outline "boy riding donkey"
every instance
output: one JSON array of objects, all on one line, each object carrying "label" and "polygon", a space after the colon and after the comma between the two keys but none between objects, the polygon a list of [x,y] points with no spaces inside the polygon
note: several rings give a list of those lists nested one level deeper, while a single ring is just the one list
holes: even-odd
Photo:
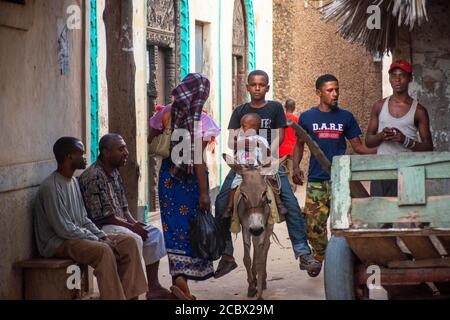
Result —
[{"label": "boy riding donkey", "polygon": [[[279,145],[283,142],[286,125],[286,120],[282,105],[278,102],[274,101],[267,101],[265,97],[270,88],[269,83],[269,78],[266,72],[259,70],[254,70],[248,75],[247,84],[247,90],[251,97],[251,101],[237,107],[234,111],[231,117],[228,128],[230,130],[229,141],[229,147],[233,150],[237,149],[236,146],[237,141],[235,138],[239,133],[241,126],[241,119],[247,114],[254,113],[258,114],[261,119],[260,129],[258,131],[258,135],[266,136],[270,147],[272,156],[277,156]],[[306,229],[297,200],[291,188],[288,178],[284,169],[280,167],[279,173],[280,181],[280,195],[281,201],[287,210],[286,219],[288,230],[295,256],[295,258],[300,258],[300,268],[303,270],[312,270],[317,267],[318,263],[311,255],[311,251],[308,245],[306,235]],[[220,219],[224,225],[225,231],[230,229],[231,218],[223,216],[226,210],[233,181],[236,175],[235,171],[231,170],[227,176],[216,199],[215,206],[215,212],[216,218]],[[215,273],[215,278],[221,277],[228,273],[237,267],[233,254],[233,248],[230,232],[226,232],[227,238],[227,245]],[[250,143],[245,142],[245,145],[248,149]]]}]

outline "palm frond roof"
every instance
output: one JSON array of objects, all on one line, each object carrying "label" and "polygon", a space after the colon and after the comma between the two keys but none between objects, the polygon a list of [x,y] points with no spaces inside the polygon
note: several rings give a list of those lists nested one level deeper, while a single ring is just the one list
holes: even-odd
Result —
[{"label": "palm frond roof", "polygon": [[323,19],[328,22],[331,21],[339,21],[340,25],[336,32],[350,42],[364,46],[368,51],[373,53],[378,52],[382,53],[393,50],[397,45],[398,39],[398,34],[401,28],[408,28],[410,32],[416,27],[428,21],[426,6],[426,0],[334,0],[322,7]]}]

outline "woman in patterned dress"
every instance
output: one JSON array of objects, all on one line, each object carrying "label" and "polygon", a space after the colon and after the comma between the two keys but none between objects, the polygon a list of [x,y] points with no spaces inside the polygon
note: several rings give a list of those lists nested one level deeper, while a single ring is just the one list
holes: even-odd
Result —
[{"label": "woman in patterned dress", "polygon": [[[197,151],[201,151],[200,161],[184,163],[180,163],[171,157],[163,160],[159,178],[159,197],[162,223],[165,242],[169,260],[169,266],[173,284],[171,288],[172,292],[176,298],[191,300],[196,298],[191,294],[188,285],[188,280],[205,280],[213,276],[214,272],[212,261],[198,258],[193,254],[188,233],[189,222],[204,210],[210,210],[210,203],[207,167],[202,155],[208,143],[219,134],[220,130],[212,118],[206,113],[201,111],[209,95],[209,80],[200,74],[189,74],[172,92],[174,99],[173,103],[161,109],[150,120],[151,131],[161,132],[170,121],[172,130],[184,129],[183,142],[186,138],[201,144]],[[188,144],[188,152],[194,160],[194,144]],[[172,142],[171,151],[176,146],[178,142]],[[149,143],[154,133],[150,132]],[[193,130],[199,126],[199,130]]]}]

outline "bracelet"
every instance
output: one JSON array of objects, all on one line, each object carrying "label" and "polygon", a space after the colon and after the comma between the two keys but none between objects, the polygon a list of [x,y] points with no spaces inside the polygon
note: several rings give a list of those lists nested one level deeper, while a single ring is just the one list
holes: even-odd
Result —
[{"label": "bracelet", "polygon": [[414,140],[412,140],[412,145],[407,148],[412,149],[415,147],[416,143],[416,141]]},{"label": "bracelet", "polygon": [[411,140],[409,137],[405,136],[405,138],[403,144],[404,147],[408,148],[408,146]]}]

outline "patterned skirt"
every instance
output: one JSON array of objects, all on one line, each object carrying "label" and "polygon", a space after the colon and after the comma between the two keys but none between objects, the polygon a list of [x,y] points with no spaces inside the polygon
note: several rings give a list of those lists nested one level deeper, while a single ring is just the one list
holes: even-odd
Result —
[{"label": "patterned skirt", "polygon": [[181,181],[172,177],[169,170],[171,163],[169,159],[165,159],[162,163],[159,180],[159,196],[162,224],[166,248],[168,255],[170,272],[172,276],[182,275],[191,280],[205,280],[213,276],[214,272],[212,261],[198,258],[193,254],[188,233],[189,222],[201,212],[198,210],[199,190],[195,175],[190,176],[185,181]]}]

